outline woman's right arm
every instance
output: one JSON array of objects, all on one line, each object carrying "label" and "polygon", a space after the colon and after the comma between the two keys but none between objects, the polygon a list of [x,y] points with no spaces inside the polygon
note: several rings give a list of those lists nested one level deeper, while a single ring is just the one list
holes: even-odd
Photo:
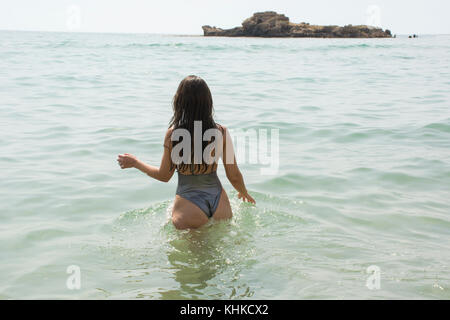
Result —
[{"label": "woman's right arm", "polygon": [[223,146],[222,159],[225,169],[226,175],[228,179],[238,193],[238,198],[242,199],[245,202],[249,202],[255,204],[255,200],[249,195],[247,190],[245,186],[244,180],[242,175],[237,164],[232,143],[232,140],[226,127],[222,126],[224,133]]},{"label": "woman's right arm", "polygon": [[118,155],[118,160],[119,164],[122,169],[131,168],[133,167],[141,171],[151,177],[160,181],[164,182],[168,182],[174,174],[175,169],[172,165],[171,158],[171,139],[170,139],[172,131],[170,128],[166,133],[164,141],[164,152],[161,161],[160,167],[153,166],[145,163],[133,155],[126,153],[122,155]]}]

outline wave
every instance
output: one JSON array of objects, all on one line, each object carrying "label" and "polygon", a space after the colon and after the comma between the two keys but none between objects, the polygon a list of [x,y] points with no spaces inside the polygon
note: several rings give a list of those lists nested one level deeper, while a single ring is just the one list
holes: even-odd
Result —
[{"label": "wave", "polygon": [[335,138],[334,139],[335,142],[342,143],[348,143],[367,140],[370,139],[379,139],[383,137],[387,137],[392,136],[396,133],[394,131],[385,129],[381,129],[377,128],[378,129],[371,129],[355,131],[339,135]]},{"label": "wave", "polygon": [[423,127],[423,129],[430,129],[436,131],[444,132],[446,133],[450,133],[450,124],[446,123],[432,123]]},{"label": "wave", "polygon": [[[368,43],[346,44],[326,44],[320,43],[316,45],[309,43],[293,42],[294,38],[289,40],[275,43],[255,44],[251,44],[239,41],[238,38],[236,43],[230,42],[219,44],[213,43],[207,39],[202,39],[205,41],[187,42],[153,42],[109,43],[101,44],[89,43],[87,44],[72,40],[67,40],[54,43],[49,43],[37,46],[40,48],[62,48],[77,47],[99,49],[122,48],[124,49],[129,48],[146,49],[150,48],[159,49],[176,48],[192,50],[219,51],[242,51],[256,52],[270,50],[287,50],[291,52],[312,51],[326,51],[341,50],[364,49],[388,49],[395,48],[395,45],[373,44]],[[300,38],[296,40],[302,41]]]}]

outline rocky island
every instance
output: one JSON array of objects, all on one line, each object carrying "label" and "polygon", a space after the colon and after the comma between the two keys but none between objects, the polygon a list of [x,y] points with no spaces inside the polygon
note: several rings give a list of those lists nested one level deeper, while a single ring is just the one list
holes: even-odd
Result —
[{"label": "rocky island", "polygon": [[213,27],[206,25],[202,27],[205,36],[247,37],[299,37],[322,38],[388,38],[392,37],[390,30],[384,30],[375,27],[363,25],[347,25],[342,27],[333,25],[327,26],[311,25],[308,23],[294,23],[290,22],[287,16],[271,11],[255,13],[252,17],[245,20],[240,27],[236,27],[231,29],[224,29]]}]

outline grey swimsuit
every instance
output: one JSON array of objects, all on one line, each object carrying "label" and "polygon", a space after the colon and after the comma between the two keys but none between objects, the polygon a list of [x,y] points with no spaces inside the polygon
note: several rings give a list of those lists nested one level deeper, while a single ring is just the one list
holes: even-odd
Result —
[{"label": "grey swimsuit", "polygon": [[205,212],[208,218],[212,217],[218,206],[222,190],[222,185],[215,171],[208,174],[189,175],[185,175],[178,172],[178,184],[176,194],[192,202]]}]

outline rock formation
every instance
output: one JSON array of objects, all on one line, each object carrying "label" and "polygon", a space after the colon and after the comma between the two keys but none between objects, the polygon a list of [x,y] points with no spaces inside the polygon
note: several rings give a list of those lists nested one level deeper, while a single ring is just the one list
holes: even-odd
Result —
[{"label": "rock formation", "polygon": [[388,38],[392,37],[391,33],[388,29],[384,31],[380,28],[363,25],[359,25],[355,26],[349,25],[343,27],[337,26],[327,26],[311,25],[308,23],[293,23],[289,21],[289,18],[282,14],[271,11],[264,12],[256,13],[251,17],[247,19],[243,22],[241,27],[237,27],[230,29],[224,29],[213,27],[207,25],[202,27],[205,36],[249,37],[301,37],[324,38]]}]

